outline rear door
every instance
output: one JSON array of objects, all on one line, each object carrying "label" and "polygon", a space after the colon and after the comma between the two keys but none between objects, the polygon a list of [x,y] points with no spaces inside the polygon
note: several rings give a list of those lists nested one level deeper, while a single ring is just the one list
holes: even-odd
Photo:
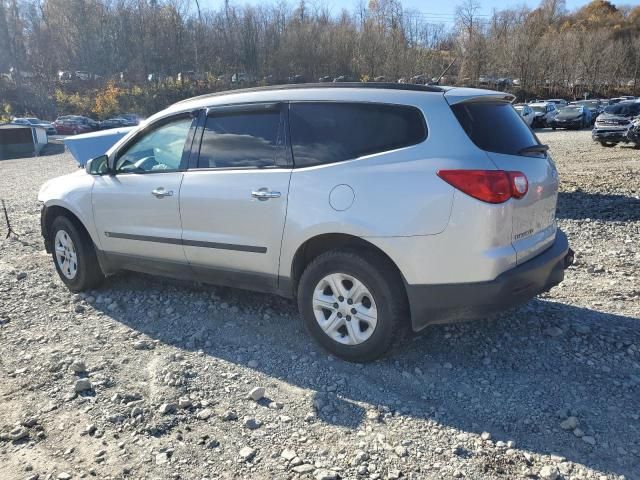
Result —
[{"label": "rear door", "polygon": [[202,275],[222,277],[220,283],[250,288],[276,287],[282,237],[285,220],[291,172],[291,159],[286,150],[285,103],[241,105],[209,109],[203,131],[199,155],[184,176],[180,194],[180,206],[185,254],[192,267]]},{"label": "rear door", "polygon": [[554,164],[549,153],[544,151],[534,133],[518,118],[518,114],[509,103],[501,99],[481,98],[470,98],[452,104],[452,109],[466,132],[473,142],[486,153],[499,170],[523,172],[528,179],[528,192],[523,198],[510,200],[512,219],[512,244],[517,254],[517,263],[521,263],[531,258],[549,246],[554,241],[556,229],[555,216],[558,186],[558,175]]}]

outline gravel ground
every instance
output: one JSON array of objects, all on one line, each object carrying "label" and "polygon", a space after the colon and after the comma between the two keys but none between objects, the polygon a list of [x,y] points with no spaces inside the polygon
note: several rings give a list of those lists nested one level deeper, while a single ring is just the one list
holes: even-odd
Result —
[{"label": "gravel ground", "polygon": [[54,150],[49,156],[0,162],[0,198],[6,199],[17,238],[4,239],[4,223],[0,232],[0,479],[134,478],[213,479],[241,478],[295,479],[496,478],[640,479],[640,152],[627,147],[603,148],[591,141],[589,132],[540,132],[541,141],[550,144],[562,179],[558,218],[576,253],[576,265],[569,269],[564,283],[536,300],[493,319],[461,324],[430,327],[424,335],[406,339],[388,358],[363,366],[338,361],[320,350],[304,332],[293,302],[273,296],[130,274],[113,276],[98,290],[75,296],[64,288],[41,244],[36,194],[42,181],[75,170],[70,155]]}]

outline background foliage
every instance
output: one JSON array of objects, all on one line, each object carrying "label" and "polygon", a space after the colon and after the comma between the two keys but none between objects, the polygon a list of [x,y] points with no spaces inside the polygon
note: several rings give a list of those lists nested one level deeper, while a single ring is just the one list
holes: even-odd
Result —
[{"label": "background foliage", "polygon": [[[477,85],[483,77],[518,79],[516,86],[502,81],[492,87],[509,89],[521,97],[603,95],[636,91],[635,83],[640,72],[640,7],[617,8],[605,0],[596,0],[576,11],[568,13],[562,0],[543,0],[536,10],[524,7],[494,11],[491,16],[481,15],[478,0],[465,0],[457,6],[454,25],[436,23],[425,13],[405,9],[400,0],[372,0],[351,11],[344,10],[333,15],[323,6],[311,6],[303,0],[293,5],[282,2],[254,6],[233,4],[229,0],[218,10],[198,11],[195,1],[179,0],[0,0],[0,115],[32,113],[50,117],[64,113],[82,113],[104,118],[123,111],[154,112],[177,100],[197,94],[239,86],[231,81],[233,74],[245,73],[245,85],[286,82],[288,76],[301,75],[309,82],[325,75],[347,75],[356,79],[369,80],[381,76],[390,81],[421,75],[436,78],[453,59],[458,59],[442,83]],[[93,80],[59,80],[58,71],[88,71]]]}]

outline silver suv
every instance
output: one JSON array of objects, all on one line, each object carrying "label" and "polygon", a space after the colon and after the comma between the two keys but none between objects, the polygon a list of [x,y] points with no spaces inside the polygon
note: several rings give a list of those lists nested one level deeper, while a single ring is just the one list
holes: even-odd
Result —
[{"label": "silver suv", "polygon": [[558,175],[549,154],[513,108],[509,94],[484,90],[394,84],[339,83],[250,89],[204,96],[178,103],[148,119],[80,172],[47,182],[40,190],[42,234],[62,280],[73,292],[96,287],[105,276],[126,269],[274,293],[296,299],[303,319],[313,337],[336,356],[355,361],[369,361],[383,354],[406,325],[418,332],[430,324],[481,317],[527,300],[561,282],[570,253],[566,236],[555,226]]}]

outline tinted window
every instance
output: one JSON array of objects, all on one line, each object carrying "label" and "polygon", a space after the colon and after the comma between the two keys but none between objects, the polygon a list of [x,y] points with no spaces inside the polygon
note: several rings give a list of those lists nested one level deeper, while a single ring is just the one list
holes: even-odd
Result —
[{"label": "tinted window", "polygon": [[291,104],[289,117],[292,148],[296,166],[300,167],[337,162],[417,144],[426,139],[426,126],[420,111],[413,107],[392,105],[357,103],[306,102]]},{"label": "tinted window", "polygon": [[271,109],[266,111],[254,112],[234,112],[219,114],[208,117],[203,135],[198,164],[198,168],[253,167],[267,167],[275,164],[280,123],[280,109]]},{"label": "tinted window", "polygon": [[540,143],[527,125],[519,118],[518,114],[510,104],[504,103],[495,103],[479,102],[477,103],[463,103],[455,105],[452,108],[458,120],[471,140],[480,148],[486,151],[507,154],[517,155],[522,149]]},{"label": "tinted window", "polygon": [[144,134],[135,140],[124,152],[119,154],[116,164],[116,172],[142,173],[154,171],[175,171],[181,167],[184,146],[192,123],[192,118],[182,118],[164,124]]}]

